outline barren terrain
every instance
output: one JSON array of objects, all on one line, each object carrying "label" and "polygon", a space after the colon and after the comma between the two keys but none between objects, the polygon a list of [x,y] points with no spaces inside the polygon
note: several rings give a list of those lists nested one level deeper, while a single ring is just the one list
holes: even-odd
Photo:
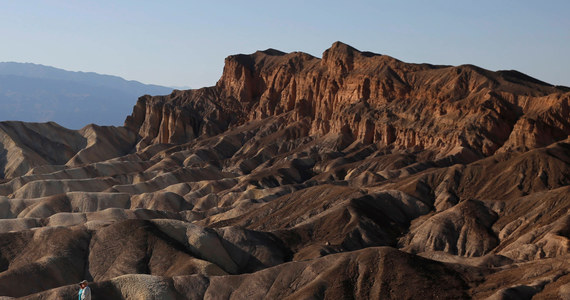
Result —
[{"label": "barren terrain", "polygon": [[53,123],[0,122],[0,291],[0,296],[33,299],[62,299],[76,296],[78,281],[88,279],[94,299],[557,299],[570,299],[570,88],[550,85],[513,70],[493,72],[470,65],[444,66],[405,63],[389,56],[359,51],[338,41],[319,58],[301,52],[285,53],[272,49],[227,57],[223,73],[215,87],[173,92],[167,96],[141,96],[122,127],[88,126],[75,132]]}]

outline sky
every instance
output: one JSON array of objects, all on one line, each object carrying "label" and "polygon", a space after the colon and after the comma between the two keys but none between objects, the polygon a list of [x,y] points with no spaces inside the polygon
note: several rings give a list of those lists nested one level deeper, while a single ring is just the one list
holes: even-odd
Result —
[{"label": "sky", "polygon": [[197,88],[214,85],[221,75],[225,56],[274,48],[285,52],[302,51],[318,57],[336,41],[342,41],[360,50],[389,55],[406,62],[453,65],[472,64],[491,70],[514,69],[552,84],[570,86],[570,1],[449,0],[385,1],[309,1],[235,1],[112,0],[28,0],[24,1],[0,0],[0,61],[30,62],[75,71],[95,72],[117,76],[150,84]]}]

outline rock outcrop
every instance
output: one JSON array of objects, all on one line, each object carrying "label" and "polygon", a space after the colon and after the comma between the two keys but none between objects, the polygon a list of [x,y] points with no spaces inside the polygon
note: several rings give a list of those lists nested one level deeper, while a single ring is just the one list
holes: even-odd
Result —
[{"label": "rock outcrop", "polygon": [[442,158],[458,147],[467,148],[480,155],[488,156],[498,151],[523,150],[545,146],[567,137],[570,133],[570,94],[567,88],[552,86],[515,71],[492,72],[471,65],[453,66],[436,66],[424,64],[408,64],[388,56],[359,51],[347,45],[338,42],[323,53],[322,59],[298,52],[288,54],[271,49],[248,55],[235,55],[227,58],[222,77],[214,87],[193,91],[176,91],[168,96],[140,98],[133,112],[125,124],[144,137],[141,147],[154,143],[177,143],[190,141],[202,135],[213,136],[230,127],[287,113],[289,123],[309,119],[309,136],[320,136],[331,134],[341,134],[346,145],[356,142],[406,149],[431,150]]}]

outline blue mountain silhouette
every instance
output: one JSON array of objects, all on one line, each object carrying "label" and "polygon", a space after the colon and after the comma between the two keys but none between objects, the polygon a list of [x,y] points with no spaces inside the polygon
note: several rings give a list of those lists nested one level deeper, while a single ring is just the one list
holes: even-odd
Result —
[{"label": "blue mountain silhouette", "polygon": [[148,85],[135,81],[129,81],[119,77],[88,72],[74,72],[36,64],[27,63],[1,62],[0,67],[0,121],[13,120],[32,122],[41,122],[54,121],[65,127],[73,129],[79,129],[90,123],[101,125],[122,125],[126,116],[130,114],[139,96],[146,94],[155,95],[170,94],[172,88],[155,85]]}]

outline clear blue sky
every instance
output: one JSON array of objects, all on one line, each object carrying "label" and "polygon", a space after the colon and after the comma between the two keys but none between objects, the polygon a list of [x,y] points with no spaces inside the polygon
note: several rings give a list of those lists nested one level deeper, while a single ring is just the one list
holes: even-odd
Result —
[{"label": "clear blue sky", "polygon": [[456,65],[470,63],[492,70],[515,69],[552,84],[570,85],[570,1],[467,1],[419,1],[219,1],[81,0],[28,0],[24,1],[0,0],[0,61],[32,62],[75,71],[87,71],[120,76],[126,79],[170,86],[190,86],[194,88],[213,85],[220,77],[225,56],[238,53],[251,53],[260,49],[274,48],[284,51],[303,51],[319,57],[335,41],[340,40],[358,49],[389,55],[407,62],[421,62]]}]

